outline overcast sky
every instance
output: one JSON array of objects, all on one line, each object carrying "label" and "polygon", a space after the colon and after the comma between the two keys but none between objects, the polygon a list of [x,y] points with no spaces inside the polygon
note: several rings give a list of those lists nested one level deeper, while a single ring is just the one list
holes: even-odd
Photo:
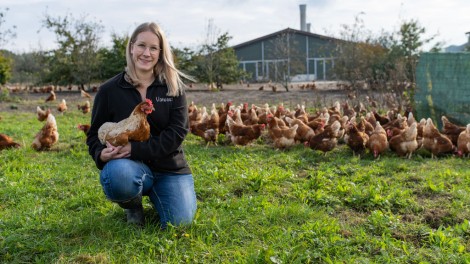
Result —
[{"label": "overcast sky", "polygon": [[1,0],[0,9],[4,14],[5,22],[1,24],[0,33],[14,26],[17,37],[1,48],[16,52],[25,52],[55,48],[55,35],[41,25],[46,13],[55,18],[69,15],[76,19],[86,16],[86,21],[98,22],[104,26],[102,37],[102,46],[110,46],[110,33],[130,34],[137,24],[147,21],[155,21],[163,28],[172,45],[178,47],[195,47],[203,42],[209,20],[213,20],[213,25],[222,33],[226,32],[233,37],[229,44],[235,45],[287,28],[300,29],[300,17],[299,4],[307,4],[306,21],[311,24],[311,32],[338,38],[342,25],[352,25],[356,16],[360,13],[366,28],[378,35],[382,29],[388,32],[396,31],[402,21],[417,20],[427,31],[427,36],[438,34],[436,39],[446,44],[444,46],[464,44],[467,40],[465,33],[470,31],[470,1],[466,0],[387,0],[351,0],[347,1],[333,0],[175,0],[134,0],[130,1],[110,0]]}]

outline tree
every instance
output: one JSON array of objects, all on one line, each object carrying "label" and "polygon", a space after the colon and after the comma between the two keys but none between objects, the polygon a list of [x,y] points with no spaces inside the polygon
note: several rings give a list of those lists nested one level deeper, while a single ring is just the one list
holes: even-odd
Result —
[{"label": "tree", "polygon": [[294,38],[288,33],[283,33],[278,36],[272,40],[273,49],[271,51],[270,57],[274,59],[270,63],[269,71],[267,74],[272,81],[279,83],[281,83],[284,88],[289,92],[289,85],[291,81],[291,75],[296,72],[305,72],[305,63],[301,60],[306,60],[299,52],[296,48],[298,45],[294,42]]},{"label": "tree", "polygon": [[[419,56],[423,51],[423,46],[433,41],[436,35],[428,38],[423,38],[423,36],[426,32],[425,28],[420,26],[419,22],[416,20],[411,20],[409,21],[403,21],[398,32],[398,42],[391,48],[397,50],[400,55],[405,59],[406,74],[408,80],[414,83],[416,82],[416,67],[418,62]],[[438,43],[431,49],[439,49],[438,47],[442,43]]]},{"label": "tree", "polygon": [[201,81],[209,83],[212,89],[214,89],[214,83],[216,83],[218,89],[222,88],[222,83],[232,83],[244,77],[246,73],[238,67],[239,63],[237,58],[233,49],[228,46],[228,42],[232,37],[227,34],[229,33],[220,34],[218,29],[213,24],[212,20],[210,20],[207,29],[207,33],[205,41],[199,51],[195,55],[193,60],[196,66],[195,70],[191,74]]},{"label": "tree", "polygon": [[[6,83],[11,77],[12,60],[9,58],[4,56],[2,52],[0,50],[0,84],[2,85]],[[5,18],[4,20],[5,15],[9,8],[5,8],[4,11],[0,11],[0,48],[5,44],[9,42],[10,38],[12,38],[16,37],[16,36],[15,32],[11,29],[2,29],[3,26],[5,22]],[[17,27],[13,26],[13,30]]]},{"label": "tree", "polygon": [[[429,43],[433,40],[435,36],[428,38],[422,38],[426,31],[416,20],[406,21],[402,22],[399,31],[391,33],[384,32],[378,37],[373,37],[371,33],[366,29],[361,18],[357,15],[355,22],[352,26],[343,25],[342,36],[343,41],[338,43],[337,57],[335,65],[335,72],[340,79],[350,83],[356,94],[360,92],[364,82],[368,84],[370,88],[386,91],[392,91],[400,105],[404,99],[409,101],[406,103],[412,103],[416,78],[415,73],[416,67],[420,54],[423,50],[424,45]],[[432,50],[439,50],[440,42],[433,46]]]},{"label": "tree", "polygon": [[126,48],[129,38],[126,34],[120,35],[114,33],[111,35],[112,41],[112,45],[111,49],[101,48],[98,53],[101,58],[101,65],[99,68],[99,73],[100,79],[107,79],[123,71],[126,64]]},{"label": "tree", "polygon": [[187,47],[186,47],[182,49],[174,48],[172,49],[174,54],[175,59],[175,63],[178,69],[182,71],[187,74],[195,74],[196,72],[197,66],[195,62],[195,56],[196,56],[194,51]]},{"label": "tree", "polygon": [[11,77],[11,66],[12,62],[10,58],[3,56],[1,52],[0,53],[0,85],[4,85]]},{"label": "tree", "polygon": [[40,65],[38,65],[37,60],[33,57],[33,53],[29,53],[15,54],[10,52],[4,51],[4,55],[9,58],[13,61],[12,74],[11,82],[23,84],[24,83],[35,83],[34,77],[35,73],[40,70]]},{"label": "tree", "polygon": [[3,29],[4,25],[6,21],[5,18],[4,18],[9,9],[7,8],[6,8],[2,11],[1,9],[0,11],[0,48],[4,46],[3,45],[9,42],[10,40],[11,39],[16,37],[16,34],[14,30],[16,29],[16,26],[13,26],[12,29]]},{"label": "tree", "polygon": [[56,35],[58,45],[58,49],[54,50],[50,62],[52,66],[49,79],[52,83],[59,84],[77,84],[83,89],[85,84],[89,84],[99,76],[100,56],[98,56],[98,46],[100,38],[99,36],[103,29],[99,23],[86,21],[84,16],[77,20],[70,15],[54,18],[46,13],[43,24],[46,28],[53,31]]},{"label": "tree", "polygon": [[376,52],[380,52],[380,48],[372,48],[376,45],[372,40],[370,32],[365,29],[364,23],[361,17],[359,16],[365,13],[361,13],[355,17],[355,21],[352,26],[348,25],[341,25],[340,39],[337,43],[336,58],[334,70],[339,79],[346,81],[350,83],[350,87],[358,93],[359,91],[360,82],[368,79],[368,74],[371,74],[370,59],[376,55]]}]

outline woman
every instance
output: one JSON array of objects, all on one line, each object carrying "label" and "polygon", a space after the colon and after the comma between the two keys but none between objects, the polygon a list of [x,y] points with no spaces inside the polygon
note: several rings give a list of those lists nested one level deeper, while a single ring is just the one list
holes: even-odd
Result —
[{"label": "woman", "polygon": [[[100,181],[107,198],[125,209],[128,223],[144,225],[144,218],[142,202],[142,196],[148,196],[159,214],[162,228],[166,228],[167,222],[176,225],[191,223],[197,208],[193,177],[183,152],[182,143],[189,130],[187,104],[181,77],[190,78],[175,68],[169,43],[160,27],[154,23],[143,23],[135,29],[126,47],[126,56],[127,66],[125,71],[115,76],[100,86],[94,100],[90,129],[87,135],[87,143],[90,153],[100,171]],[[105,146],[98,140],[98,130],[104,122],[117,122],[129,116],[135,106],[147,98],[151,100],[155,109],[147,118],[150,125],[151,138],[144,142],[131,141],[124,146],[113,146],[107,141]]]}]

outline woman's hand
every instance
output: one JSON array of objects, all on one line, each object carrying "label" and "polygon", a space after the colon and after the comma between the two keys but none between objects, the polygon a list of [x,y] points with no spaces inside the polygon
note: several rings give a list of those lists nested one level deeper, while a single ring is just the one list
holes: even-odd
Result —
[{"label": "woman's hand", "polygon": [[129,157],[131,152],[131,147],[130,143],[128,143],[124,146],[118,146],[116,147],[112,145],[108,142],[105,143],[107,147],[103,149],[101,153],[100,158],[103,162],[106,162],[113,159],[117,159]]}]

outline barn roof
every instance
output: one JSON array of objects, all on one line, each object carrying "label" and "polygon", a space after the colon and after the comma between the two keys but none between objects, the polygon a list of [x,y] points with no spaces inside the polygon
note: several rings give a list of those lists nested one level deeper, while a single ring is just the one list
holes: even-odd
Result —
[{"label": "barn roof", "polygon": [[242,43],[233,46],[232,48],[236,49],[239,48],[264,40],[283,34],[288,34],[292,33],[322,39],[336,41],[342,41],[342,40],[331,37],[326,36],[313,33],[305,31],[298,30],[290,28],[288,28],[281,30],[261,37]]}]

